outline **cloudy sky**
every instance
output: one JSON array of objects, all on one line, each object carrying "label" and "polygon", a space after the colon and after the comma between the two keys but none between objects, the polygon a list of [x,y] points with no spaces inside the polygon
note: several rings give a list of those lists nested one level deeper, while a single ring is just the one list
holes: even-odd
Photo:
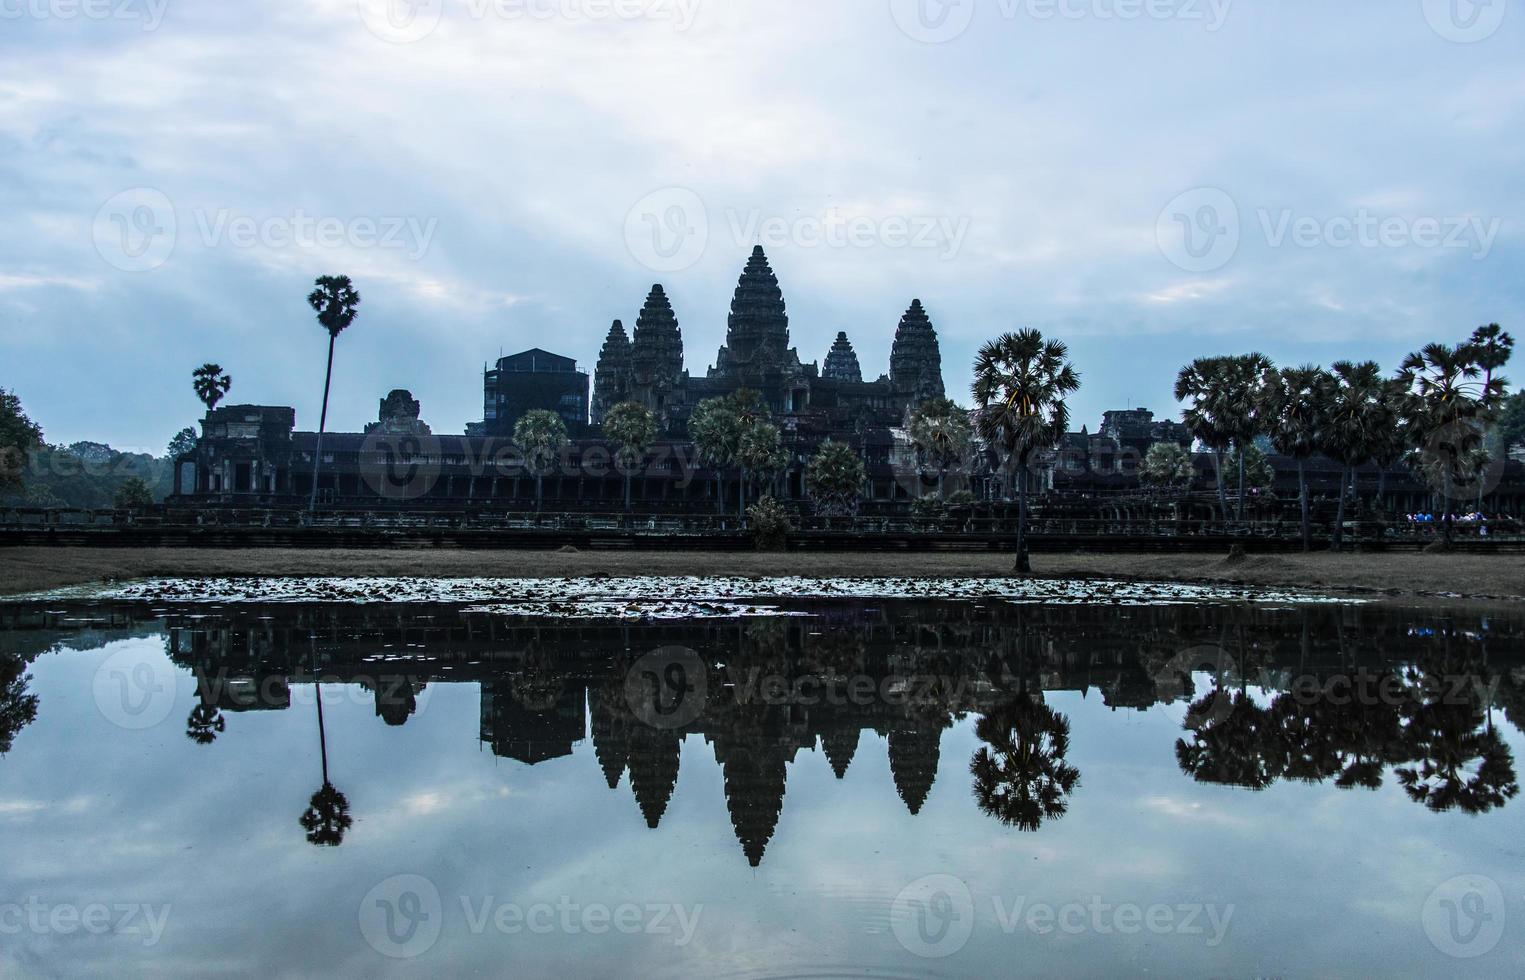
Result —
[{"label": "cloudy sky", "polygon": [[723,338],[729,294],[752,243],[763,242],[786,292],[794,341],[807,361],[822,358],[837,330],[849,331],[868,375],[884,372],[895,323],[913,296],[923,299],[941,335],[949,391],[963,397],[979,342],[1026,325],[1069,342],[1084,383],[1073,416],[1095,428],[1103,409],[1142,405],[1170,413],[1172,375],[1191,356],[1260,349],[1282,363],[1371,356],[1389,367],[1422,341],[1459,338],[1482,321],[1520,327],[1525,2],[1441,0],[1251,3],[1246,0],[390,0],[0,0],[0,386],[14,388],[52,442],[93,439],[155,449],[200,413],[187,381],[194,366],[214,359],[234,375],[233,401],[294,405],[304,427],[316,424],[325,340],[303,298],[317,274],[349,273],[365,296],[361,320],[340,340],[332,424],[358,429],[391,387],[411,388],[438,432],[481,418],[480,368],[499,354],[541,345],[591,364],[612,318],[632,322],[652,282],[666,285],[684,332],[689,370],[702,374]]}]

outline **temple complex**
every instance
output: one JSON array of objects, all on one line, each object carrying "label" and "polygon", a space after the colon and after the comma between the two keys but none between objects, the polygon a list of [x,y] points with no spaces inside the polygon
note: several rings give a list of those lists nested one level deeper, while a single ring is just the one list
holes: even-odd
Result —
[{"label": "temple complex", "polygon": [[[851,446],[866,467],[859,513],[878,516],[904,513],[914,499],[937,489],[937,474],[928,474],[908,436],[909,414],[923,401],[947,396],[938,334],[926,306],[912,298],[894,329],[887,370],[868,381],[847,331],[810,330],[810,337],[835,336],[818,361],[804,359],[793,340],[785,294],[761,246],[746,259],[729,304],[724,341],[703,373],[687,369],[680,317],[661,284],[652,285],[627,333],[626,319],[612,319],[590,378],[574,358],[535,347],[500,359],[483,373],[483,419],[467,423],[461,435],[439,434],[423,418],[422,405],[406,389],[390,391],[363,432],[326,432],[316,494],[319,505],[349,511],[415,510],[498,514],[535,509],[577,512],[625,511],[625,480],[601,428],[608,411],[624,401],[640,402],[657,417],[660,432],[630,482],[631,509],[644,514],[736,513],[743,476],[735,467],[714,467],[699,459],[687,425],[700,402],[753,390],[778,429],[787,466],[769,489],[778,499],[809,505],[804,478],[807,461],[827,439]],[[297,428],[294,408],[246,404],[219,406],[205,416],[196,448],[177,457],[170,508],[300,511],[311,497],[318,434]],[[1139,464],[1152,445],[1168,441],[1189,449],[1194,439],[1186,426],[1139,407],[1106,412],[1098,429],[1070,433],[1036,461],[1035,490],[1073,496],[1137,492]],[[530,410],[549,410],[562,418],[570,440],[553,465],[538,474],[528,470],[512,443],[517,421]],[[1355,491],[1367,501],[1379,494],[1402,513],[1431,507],[1432,490],[1406,468],[1368,465],[1356,469]],[[949,472],[948,492],[968,490],[976,500],[999,501],[1012,496],[1013,476],[999,452],[977,443],[965,464]],[[1303,464],[1311,494],[1330,500],[1342,485],[1343,466],[1316,456]],[[1493,509],[1512,514],[1525,505],[1525,482],[1519,461],[1507,461]],[[1272,455],[1276,497],[1295,498],[1298,466]],[[1195,453],[1196,486],[1212,487],[1217,477],[1211,453]]]},{"label": "temple complex", "polygon": [[638,318],[633,341],[627,344],[621,321],[613,322],[596,367],[593,400],[596,424],[609,407],[626,400],[638,401],[656,413],[667,433],[681,438],[694,406],[708,398],[723,397],[743,388],[755,390],[773,415],[793,418],[784,427],[802,450],[828,437],[857,441],[867,438],[882,444],[889,428],[901,424],[908,409],[928,398],[944,395],[941,357],[936,332],[920,301],[913,300],[896,330],[889,373],[866,384],[847,333],[839,331],[821,366],[801,359],[798,348],[792,347],[786,301],[764,251],[758,245],[747,260],[731,301],[725,341],[702,378],[684,370],[684,348],[678,320],[661,285],[653,285]]}]

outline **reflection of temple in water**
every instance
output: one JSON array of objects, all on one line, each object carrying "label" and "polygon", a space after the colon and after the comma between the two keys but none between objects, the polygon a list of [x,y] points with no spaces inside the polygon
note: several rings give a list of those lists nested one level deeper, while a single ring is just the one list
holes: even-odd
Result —
[{"label": "reflection of temple in water", "polygon": [[[1515,795],[1513,761],[1486,719],[1492,706],[1517,725],[1525,720],[1525,670],[1506,653],[1525,649],[1525,624],[1512,619],[1460,622],[1454,614],[1337,608],[1018,606],[881,602],[811,605],[811,617],[736,621],[611,623],[530,621],[435,607],[296,606],[222,610],[217,617],[140,618],[114,611],[93,640],[165,631],[170,658],[195,676],[200,703],[186,734],[211,744],[227,713],[288,709],[293,685],[349,682],[369,691],[382,724],[405,725],[431,684],[475,683],[480,686],[479,740],[497,756],[534,766],[567,758],[586,737],[606,785],[626,791],[648,828],[659,828],[676,786],[685,739],[702,739],[722,772],[726,807],[739,844],[749,863],[759,865],[780,821],[791,763],[825,764],[839,780],[848,774],[866,733],[884,745],[895,790],[911,816],[922,812],[947,765],[962,784],[970,760],[942,758],[942,734],[960,718],[998,716],[1017,699],[1071,690],[1120,711],[1173,702],[1204,714],[1211,724],[1182,732],[1174,753],[1184,776],[1256,789],[1282,779],[1371,788],[1390,777],[1430,809],[1488,809]],[[1295,677],[1331,678],[1362,671],[1400,678],[1411,688],[1438,670],[1491,672],[1493,702],[1435,705],[1421,699],[1377,708],[1295,703],[1285,695]],[[670,646],[699,652],[702,708],[670,728],[649,724],[625,683],[641,655]],[[55,616],[0,611],[0,637],[25,660],[71,635]],[[1461,762],[1434,747],[1448,739],[1472,754]],[[1215,677],[1201,670],[1202,650],[1219,651]],[[1242,693],[1250,687],[1272,693],[1257,703]],[[819,763],[799,759],[802,750],[821,753]],[[1021,759],[1001,771],[1022,775]]]}]

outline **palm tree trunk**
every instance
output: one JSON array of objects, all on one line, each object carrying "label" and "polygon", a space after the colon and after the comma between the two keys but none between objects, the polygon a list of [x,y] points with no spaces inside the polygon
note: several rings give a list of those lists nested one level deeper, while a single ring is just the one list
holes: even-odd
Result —
[{"label": "palm tree trunk", "polygon": [[310,514],[315,513],[317,503],[319,470],[322,457],[322,448],[323,438],[326,427],[326,416],[330,392],[336,334],[330,333],[330,343],[328,351],[326,375],[319,427],[314,455],[313,474],[309,510]]},{"label": "palm tree trunk", "polygon": [[1349,481],[1350,469],[1348,465],[1342,472],[1338,485],[1338,498],[1336,519],[1332,539],[1333,550],[1337,552],[1341,549],[1343,537],[1343,523],[1346,506],[1346,489]]},{"label": "palm tree trunk", "polygon": [[1017,554],[1014,571],[1021,574],[1026,574],[1031,572],[1026,537],[1027,474],[1024,459],[1017,472],[1018,493]]},{"label": "palm tree trunk", "polygon": [[536,510],[538,514],[543,510],[543,473],[537,469],[536,476]]},{"label": "palm tree trunk", "polygon": [[628,466],[625,475],[625,509],[628,513],[632,508],[631,494],[632,474]]},{"label": "palm tree trunk", "polygon": [[1225,487],[1223,480],[1223,451],[1214,449],[1215,475],[1217,487],[1217,495],[1220,507],[1220,514],[1225,524],[1228,519],[1228,507]]},{"label": "palm tree trunk", "polygon": [[739,493],[738,520],[745,520],[747,479],[747,472],[745,468],[741,468],[739,476]]},{"label": "palm tree trunk", "polygon": [[1302,550],[1307,553],[1311,549],[1310,505],[1305,472],[1305,460],[1298,457],[1299,496],[1300,500]]},{"label": "palm tree trunk", "polygon": [[1237,501],[1237,520],[1242,522],[1244,518],[1245,490],[1245,455],[1243,445],[1238,445],[1237,451],[1238,486]]},{"label": "palm tree trunk", "polygon": [[321,764],[323,784],[328,786],[329,780],[326,751],[326,738],[321,691],[321,686],[318,670],[315,639],[311,647],[315,699],[317,704],[317,716],[320,739]]}]

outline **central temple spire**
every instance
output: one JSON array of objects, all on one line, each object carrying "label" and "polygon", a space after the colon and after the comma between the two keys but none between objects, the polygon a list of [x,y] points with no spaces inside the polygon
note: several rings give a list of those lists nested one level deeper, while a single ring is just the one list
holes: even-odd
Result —
[{"label": "central temple spire", "polygon": [[728,321],[726,342],[717,356],[716,370],[723,373],[754,363],[782,364],[786,360],[789,347],[789,329],[785,303],[776,277],[762,248],[759,244],[753,250],[740,277],[733,297]]},{"label": "central temple spire", "polygon": [[941,368],[940,348],[935,330],[919,299],[914,299],[901,319],[895,335],[890,358],[890,380],[896,393],[912,397],[914,404],[933,398],[942,398],[945,394]]}]

